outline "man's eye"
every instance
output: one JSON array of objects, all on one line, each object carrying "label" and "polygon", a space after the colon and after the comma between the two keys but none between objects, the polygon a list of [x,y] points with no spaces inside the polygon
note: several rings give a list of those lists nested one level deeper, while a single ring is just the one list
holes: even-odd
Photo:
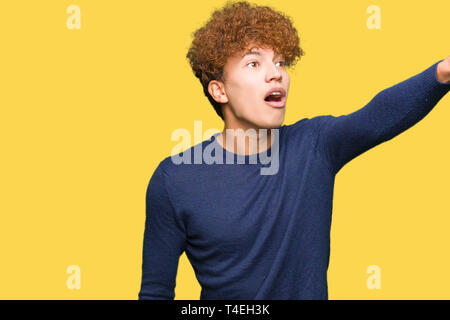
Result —
[{"label": "man's eye", "polygon": [[279,66],[285,66],[285,61],[279,61],[278,63],[282,64]]},{"label": "man's eye", "polygon": [[247,65],[247,66],[252,65],[252,64],[256,66],[258,63],[256,62],[249,62]]}]

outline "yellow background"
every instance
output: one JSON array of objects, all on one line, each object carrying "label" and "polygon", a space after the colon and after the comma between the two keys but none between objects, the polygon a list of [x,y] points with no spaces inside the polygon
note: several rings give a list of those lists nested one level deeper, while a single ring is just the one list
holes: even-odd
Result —
[{"label": "yellow background", "polygon": [[[169,138],[175,129],[186,128],[193,134],[194,120],[203,120],[203,131],[210,128],[223,129],[223,123],[209,104],[185,57],[193,32],[208,19],[213,9],[221,7],[225,1],[18,1],[0,1],[0,132],[1,136],[0,223],[1,262],[0,271],[0,299],[136,299],[140,287],[146,187],[154,169],[176,144]],[[328,281],[330,299],[450,299],[450,269],[449,244],[450,206],[449,202],[450,160],[449,142],[450,98],[448,93],[424,120],[392,140],[378,146],[348,163],[336,176]],[[450,11],[450,2],[446,0],[420,1],[254,1],[272,7],[292,16],[306,54],[292,72],[285,124],[290,124],[302,118],[328,114],[338,115],[352,112],[364,106],[381,90],[413,76],[450,54],[448,15]],[[175,299],[199,299],[200,287],[184,253],[180,260]],[[368,30],[366,8],[374,3],[381,8],[381,30]],[[81,290],[69,290],[66,285],[68,265],[78,265],[81,269]],[[368,265],[378,265],[381,270],[381,290],[369,290],[366,285]],[[66,9],[73,3],[81,8],[81,29],[68,30]]]}]

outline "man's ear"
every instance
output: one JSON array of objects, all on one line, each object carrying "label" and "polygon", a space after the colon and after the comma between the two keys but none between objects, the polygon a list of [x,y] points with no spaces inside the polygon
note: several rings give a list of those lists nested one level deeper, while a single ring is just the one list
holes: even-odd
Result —
[{"label": "man's ear", "polygon": [[208,85],[208,91],[211,96],[216,102],[221,103],[226,103],[228,102],[228,98],[225,92],[224,87],[222,82],[215,80],[211,80]]}]

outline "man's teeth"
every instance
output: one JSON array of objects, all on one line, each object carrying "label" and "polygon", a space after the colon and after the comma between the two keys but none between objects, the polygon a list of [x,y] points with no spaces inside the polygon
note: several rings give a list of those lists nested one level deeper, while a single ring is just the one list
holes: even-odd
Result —
[{"label": "man's teeth", "polygon": [[[280,100],[282,96],[282,92],[276,91],[272,92],[263,100],[269,101],[275,99],[275,101],[282,101]],[[269,98],[270,96],[274,97],[273,99]]]}]

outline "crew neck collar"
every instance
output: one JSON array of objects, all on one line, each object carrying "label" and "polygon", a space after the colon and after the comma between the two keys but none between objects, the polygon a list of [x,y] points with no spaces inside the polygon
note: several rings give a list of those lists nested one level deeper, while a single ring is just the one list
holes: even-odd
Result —
[{"label": "crew neck collar", "polygon": [[[270,157],[272,153],[273,148],[278,142],[278,151],[279,149],[279,143],[281,136],[282,129],[285,125],[282,126],[276,129],[278,129],[279,130],[278,135],[278,139],[274,139],[274,140],[269,148],[261,152],[248,155],[239,154],[232,152],[225,148],[217,141],[217,137],[222,133],[220,132],[216,133],[211,136],[211,140],[216,144],[217,150],[223,153],[224,157],[229,156],[227,157],[236,158],[243,158],[247,161],[248,160],[252,157],[257,157],[257,159],[260,159],[261,157],[265,157],[269,156]],[[267,129],[270,130],[272,129]]]}]

